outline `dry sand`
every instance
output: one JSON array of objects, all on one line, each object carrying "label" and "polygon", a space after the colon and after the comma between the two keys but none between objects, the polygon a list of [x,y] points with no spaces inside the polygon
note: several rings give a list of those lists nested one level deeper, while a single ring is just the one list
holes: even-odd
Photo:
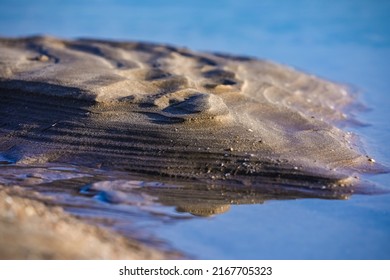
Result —
[{"label": "dry sand", "polygon": [[[270,189],[284,187],[314,191],[351,189],[360,184],[359,174],[383,171],[382,167],[364,153],[355,136],[338,128],[352,119],[346,113],[355,100],[346,87],[273,63],[253,58],[198,52],[172,46],[133,42],[116,42],[93,40],[65,40],[49,37],[30,37],[15,39],[0,39],[0,160],[3,164],[32,165],[57,162],[155,176],[242,188]],[[200,215],[226,211],[228,205],[218,204],[210,208],[206,205],[200,210],[187,203],[177,208]]]},{"label": "dry sand", "polygon": [[37,201],[48,199],[38,194],[26,191],[18,186],[6,187],[0,186],[0,259],[164,259],[173,257],[142,245],[135,241],[123,238],[118,235],[94,226],[83,223],[62,211],[60,207],[48,207]]}]

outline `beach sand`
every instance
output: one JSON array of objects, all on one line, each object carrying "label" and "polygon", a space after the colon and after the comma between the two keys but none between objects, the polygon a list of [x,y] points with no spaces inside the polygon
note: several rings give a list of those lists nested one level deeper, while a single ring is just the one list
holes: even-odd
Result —
[{"label": "beach sand", "polygon": [[[355,122],[350,110],[356,107],[356,101],[347,87],[274,63],[253,58],[212,53],[197,52],[167,45],[136,42],[118,42],[87,39],[68,40],[40,36],[14,39],[6,38],[0,39],[0,160],[3,165],[28,166],[62,163],[94,168],[229,187],[233,189],[248,188],[273,193],[274,198],[285,189],[322,196],[322,192],[351,193],[364,183],[359,179],[361,174],[381,172],[385,170],[363,151],[357,136],[342,129],[346,125]],[[230,205],[223,203],[210,207],[203,201],[200,208],[192,203],[177,205],[179,210],[201,215],[226,211]],[[86,256],[64,251],[64,255],[49,254],[49,258],[93,258],[102,256],[91,251]],[[15,231],[22,227],[21,234],[30,230],[29,223],[15,223]],[[128,257],[107,251],[106,258]],[[19,250],[15,257],[29,257]],[[95,243],[102,243],[98,236],[92,235]],[[6,193],[2,192],[2,208],[6,207],[4,200]],[[46,217],[37,215],[41,222],[46,223]],[[36,256],[44,258],[38,246]],[[162,198],[170,204],[169,197],[166,193]],[[18,204],[23,205],[27,201],[17,198]],[[161,255],[140,255],[146,258]],[[61,213],[57,219],[63,220]]]},{"label": "beach sand", "polygon": [[176,257],[173,255],[165,254],[140,244],[136,241],[124,238],[116,234],[82,222],[66,213],[61,208],[47,206],[42,202],[48,198],[16,186],[8,187],[0,186],[0,259],[166,259]]}]

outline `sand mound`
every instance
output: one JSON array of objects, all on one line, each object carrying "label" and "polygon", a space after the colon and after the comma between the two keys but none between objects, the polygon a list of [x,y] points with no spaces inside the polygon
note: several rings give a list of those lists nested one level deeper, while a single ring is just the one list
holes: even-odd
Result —
[{"label": "sand mound", "polygon": [[64,162],[145,174],[153,174],[201,181],[250,186],[286,185],[301,188],[324,189],[356,184],[358,173],[376,171],[379,167],[356,146],[352,135],[337,128],[335,124],[346,120],[345,110],[354,100],[345,87],[270,62],[244,57],[195,52],[184,48],[144,43],[89,40],[64,40],[48,37],[31,37],[19,39],[0,39],[0,93],[2,101],[0,105],[0,152],[4,162],[23,164],[54,162]]}]

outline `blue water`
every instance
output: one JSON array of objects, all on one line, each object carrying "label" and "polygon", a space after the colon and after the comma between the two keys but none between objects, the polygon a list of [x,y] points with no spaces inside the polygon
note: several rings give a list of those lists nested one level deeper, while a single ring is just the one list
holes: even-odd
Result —
[{"label": "blue water", "polygon": [[[284,1],[208,1],[130,1],[126,0],[108,1],[82,1],[78,0],[62,1],[30,1],[0,0],[0,36],[20,36],[40,33],[67,38],[82,37],[95,37],[112,39],[139,40],[168,43],[199,50],[227,52],[254,56],[293,66],[298,69],[335,81],[352,85],[359,93],[359,99],[372,110],[359,115],[359,119],[370,126],[348,128],[360,135],[367,153],[378,161],[390,166],[389,92],[390,86],[390,1],[356,0],[320,1],[306,0]],[[195,258],[210,259],[390,259],[390,195],[357,195],[346,201],[307,199],[284,201],[269,201],[262,205],[234,206],[228,213],[210,218],[196,219],[156,227],[156,233],[170,244]],[[369,179],[390,190],[390,175],[371,176]]]}]

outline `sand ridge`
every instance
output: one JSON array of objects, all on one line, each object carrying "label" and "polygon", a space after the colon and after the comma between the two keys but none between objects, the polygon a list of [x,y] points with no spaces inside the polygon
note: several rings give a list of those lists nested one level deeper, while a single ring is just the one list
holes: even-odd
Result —
[{"label": "sand ridge", "polygon": [[40,36],[0,40],[0,84],[1,106],[0,148],[2,156],[20,164],[52,162],[66,162],[139,173],[245,186],[264,186],[281,185],[319,189],[359,185],[359,173],[380,171],[380,167],[355,144],[353,135],[338,128],[337,123],[348,120],[344,110],[354,102],[354,98],[345,87],[277,64],[253,58],[198,52],[166,45],[135,42],[118,42],[87,39],[67,40]]}]

